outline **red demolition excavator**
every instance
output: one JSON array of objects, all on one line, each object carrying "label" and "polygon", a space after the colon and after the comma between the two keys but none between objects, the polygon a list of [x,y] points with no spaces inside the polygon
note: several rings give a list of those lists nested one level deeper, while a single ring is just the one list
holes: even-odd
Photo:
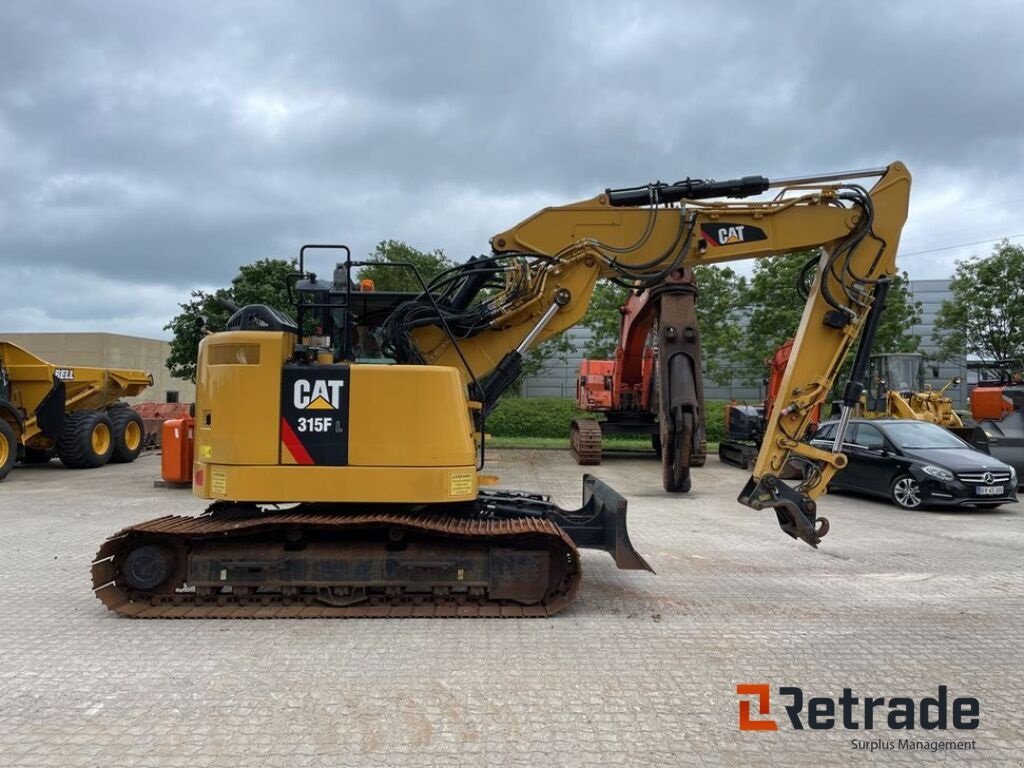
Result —
[{"label": "red demolition excavator", "polygon": [[[755,405],[731,403],[725,405],[724,416],[725,439],[719,444],[719,459],[724,463],[747,469],[755,462],[773,406],[778,396],[783,376],[789,361],[794,341],[789,338],[765,362],[768,367],[768,377],[764,379],[765,397],[763,403]],[[820,424],[820,403],[813,407],[811,424]]]},{"label": "red demolition excavator", "polygon": [[580,418],[571,422],[570,451],[579,465],[596,465],[601,463],[603,436],[611,434],[650,435],[652,447],[662,460],[663,487],[669,492],[684,492],[690,489],[690,467],[704,465],[706,450],[700,346],[696,309],[697,289],[692,269],[684,269],[681,276],[669,276],[663,284],[645,290],[632,292],[621,309],[620,334],[614,360],[583,360],[577,382],[577,404],[580,409],[605,416],[603,420]]}]

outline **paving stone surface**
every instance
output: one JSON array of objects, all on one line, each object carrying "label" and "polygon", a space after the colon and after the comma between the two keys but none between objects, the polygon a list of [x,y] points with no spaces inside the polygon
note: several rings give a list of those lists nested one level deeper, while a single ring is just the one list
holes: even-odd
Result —
[{"label": "paving stone surface", "polygon": [[[734,500],[747,475],[710,459],[685,497],[663,494],[656,460],[614,456],[592,471],[629,498],[631,538],[658,573],[619,572],[604,553],[585,553],[582,595],[569,612],[550,620],[137,621],[110,615],[89,591],[89,563],[103,539],[126,524],[166,514],[200,513],[204,504],[186,492],[152,487],[160,461],[148,455],[132,465],[73,472],[53,464],[15,469],[0,489],[0,766],[459,766],[778,766],[963,764],[1024,765],[1024,519],[1019,504],[988,512],[909,512],[857,497],[825,497],[820,506],[833,528],[818,552],[781,534],[771,513],[743,509]],[[739,732],[737,682],[799,686],[812,695],[928,696],[940,686],[981,699],[981,725],[976,731],[792,730],[777,698],[771,712],[782,724],[776,732]],[[565,507],[578,502],[583,471],[563,451],[492,451],[490,467],[507,486],[551,493]],[[888,742],[907,736],[928,741],[975,740],[976,750],[945,753],[853,748],[852,739]]]}]

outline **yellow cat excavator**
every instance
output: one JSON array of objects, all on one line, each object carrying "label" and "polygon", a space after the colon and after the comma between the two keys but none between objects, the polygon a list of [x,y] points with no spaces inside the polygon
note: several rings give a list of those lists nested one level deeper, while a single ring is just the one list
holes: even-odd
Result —
[{"label": "yellow cat excavator", "polygon": [[[580,587],[580,548],[604,550],[621,569],[652,569],[632,546],[626,526],[626,499],[594,477],[584,476],[582,508],[563,510],[542,494],[482,488],[487,414],[519,374],[527,350],[579,322],[600,277],[639,289],[679,283],[694,265],[766,257],[815,248],[821,252],[803,271],[806,307],[752,476],[738,498],[747,507],[773,510],[784,533],[816,546],[829,528],[813,502],[843,465],[841,428],[828,452],[801,442],[816,406],[825,400],[850,345],[862,338],[843,400],[843,425],[860,399],[871,345],[908,208],[910,174],[900,162],[875,169],[780,180],[751,176],[725,181],[694,179],[609,190],[581,203],[544,209],[491,239],[491,253],[462,263],[430,281],[417,295],[378,292],[352,278],[357,263],[343,246],[304,246],[289,286],[296,304],[295,318],[259,304],[238,309],[224,331],[208,335],[200,345],[196,402],[194,494],[213,502],[201,517],[166,516],[127,527],[102,544],[92,568],[94,590],[106,607],[126,616],[145,617],[550,616],[569,606]],[[693,317],[657,317],[659,365],[672,372],[665,417],[663,451],[693,452],[698,408],[693,389],[697,331]],[[328,247],[346,253],[327,280],[307,269],[308,258]],[[780,482],[779,473],[793,457],[809,467],[799,488]],[[775,198],[740,201],[773,189]],[[874,177],[870,192],[855,181]]]}]

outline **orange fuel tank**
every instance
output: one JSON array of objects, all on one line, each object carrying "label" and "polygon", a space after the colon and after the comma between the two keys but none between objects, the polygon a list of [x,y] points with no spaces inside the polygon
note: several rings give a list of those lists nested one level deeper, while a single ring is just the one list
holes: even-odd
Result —
[{"label": "orange fuel tank", "polygon": [[161,474],[164,481],[177,484],[192,484],[194,420],[191,416],[177,419],[171,419],[164,421],[162,426],[161,455]]}]

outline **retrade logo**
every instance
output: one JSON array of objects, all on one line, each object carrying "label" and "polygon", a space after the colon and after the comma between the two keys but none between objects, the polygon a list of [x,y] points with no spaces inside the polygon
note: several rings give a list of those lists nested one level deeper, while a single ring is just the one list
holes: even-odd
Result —
[{"label": "retrade logo", "polygon": [[340,408],[341,394],[344,384],[344,380],[315,380],[299,379],[294,382],[293,393],[293,402],[296,409],[331,410],[336,410]]},{"label": "retrade logo", "polygon": [[939,685],[935,695],[917,699],[907,696],[888,697],[858,696],[849,688],[844,688],[841,697],[805,696],[803,689],[795,686],[780,686],[777,691],[785,716],[778,721],[772,716],[771,685],[762,683],[756,684],[745,683],[735,685],[739,697],[739,731],[775,731],[786,722],[793,730],[863,730],[879,728],[894,730],[948,730],[974,730],[980,726],[980,700],[970,696],[950,698],[947,685]]},{"label": "retrade logo", "polygon": [[[777,730],[777,723],[772,719],[753,719],[751,715],[751,699],[741,699],[739,703],[739,730],[744,731],[752,731]],[[770,687],[766,684],[737,684],[736,693],[742,696],[755,696],[757,700],[758,714],[762,718],[770,714]]]}]

